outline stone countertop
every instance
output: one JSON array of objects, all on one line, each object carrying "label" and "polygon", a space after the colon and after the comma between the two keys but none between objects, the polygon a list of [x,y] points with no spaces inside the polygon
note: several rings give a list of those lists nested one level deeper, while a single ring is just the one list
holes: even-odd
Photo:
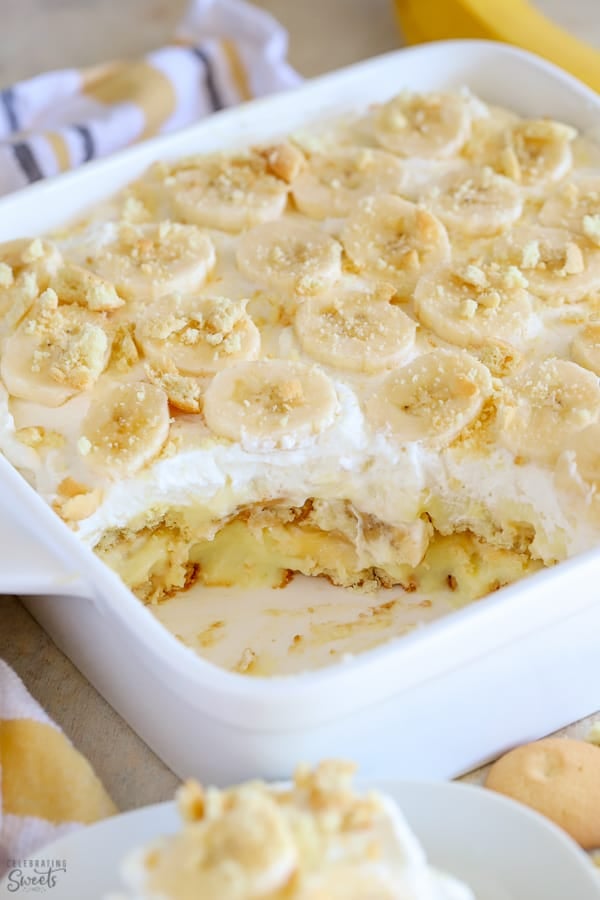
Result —
[{"label": "stone countertop", "polygon": [[[0,655],[14,668],[34,696],[93,765],[119,808],[123,810],[170,799],[179,780],[145,745],[103,699],[53,643],[15,598],[0,597]],[[0,40],[0,86],[50,68],[89,65],[117,57],[133,56],[161,45],[169,38],[186,5],[186,0],[122,0],[118,5],[111,0],[19,0],[4,10],[3,34]],[[389,0],[306,0],[302,4],[289,0],[264,0],[257,4],[272,12],[290,31],[290,60],[303,75],[310,76],[398,47],[399,40]],[[597,0],[583,0],[579,7],[573,3],[560,6],[561,0],[536,0],[538,8],[560,12],[560,20],[600,44],[600,17],[597,13]],[[564,733],[584,738],[593,720],[600,719],[600,714],[568,728]],[[467,779],[480,780],[482,772],[475,772]]]}]

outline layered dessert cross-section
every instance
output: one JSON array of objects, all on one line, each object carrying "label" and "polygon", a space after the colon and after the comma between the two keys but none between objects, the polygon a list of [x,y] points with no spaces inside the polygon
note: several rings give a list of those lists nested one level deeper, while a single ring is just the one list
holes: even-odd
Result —
[{"label": "layered dessert cross-section", "polygon": [[[284,585],[296,572],[367,591],[396,585],[415,591],[435,568],[450,587],[458,580],[470,598],[594,546],[600,537],[598,498],[600,417],[600,153],[570,126],[547,119],[524,120],[464,92],[406,93],[332,124],[311,126],[270,145],[158,163],[124,191],[57,233],[0,245],[0,449],[73,530],[146,602],[159,603],[195,583]],[[457,575],[457,557],[469,559]]]}]

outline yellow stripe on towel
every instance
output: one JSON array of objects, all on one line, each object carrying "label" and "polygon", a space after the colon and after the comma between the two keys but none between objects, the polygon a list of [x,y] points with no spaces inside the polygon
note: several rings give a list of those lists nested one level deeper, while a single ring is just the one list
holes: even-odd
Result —
[{"label": "yellow stripe on towel", "polygon": [[221,45],[230,68],[234,83],[238,92],[240,99],[244,101],[251,99],[253,95],[249,85],[247,73],[238,50],[234,42],[230,40],[222,40]]},{"label": "yellow stripe on towel", "polygon": [[145,121],[145,127],[139,138],[146,138],[156,133],[164,123],[175,111],[177,99],[174,87],[166,75],[146,62],[141,61],[114,65],[94,79],[84,81],[83,86],[86,95],[105,105],[124,103],[133,103],[142,110]]},{"label": "yellow stripe on towel", "polygon": [[0,720],[0,758],[2,773],[2,807],[5,814],[37,817],[54,824],[77,822],[88,824],[116,813],[116,809],[87,760],[79,754],[62,733],[50,725],[29,719]]},{"label": "yellow stripe on towel", "polygon": [[44,136],[48,142],[53,152],[56,159],[58,171],[63,172],[69,169],[71,164],[69,148],[64,136],[57,132],[46,132]]}]

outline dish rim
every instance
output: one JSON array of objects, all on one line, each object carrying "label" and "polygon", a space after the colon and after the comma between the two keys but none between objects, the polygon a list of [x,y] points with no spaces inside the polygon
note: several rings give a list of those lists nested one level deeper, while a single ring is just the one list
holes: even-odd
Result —
[{"label": "dish rim", "polygon": [[[378,691],[371,690],[376,678],[380,683],[402,665],[410,670],[413,658],[418,663],[425,645],[432,650],[454,638],[463,646],[470,629],[472,638],[496,620],[512,617],[513,634],[505,629],[503,639],[492,644],[496,649],[527,633],[517,613],[523,613],[522,595],[542,595],[548,582],[569,584],[574,574],[584,575],[600,561],[600,547],[536,573],[485,598],[485,603],[467,606],[412,632],[330,666],[294,674],[256,678],[223,669],[181,644],[126,587],[122,581],[69,529],[7,460],[0,456],[0,483],[13,488],[19,503],[18,512],[43,528],[57,556],[65,562],[66,572],[72,571],[73,555],[80,563],[82,582],[90,588],[86,595],[97,604],[106,603],[126,631],[137,640],[139,653],[151,649],[174,677],[183,676],[197,688],[217,689],[241,702],[290,704],[296,694],[305,701],[310,694],[319,703],[323,686],[335,693],[338,685],[354,683],[359,693],[341,704],[341,716],[399,693],[418,681],[417,675]],[[550,82],[558,80],[588,105],[600,123],[600,99],[591,89],[553,64],[526,51],[493,41],[457,40],[406,48],[327,74],[274,97],[261,98],[243,106],[242,111],[268,108],[276,98],[298,96],[345,81],[351,71],[357,77],[369,68],[389,66],[398,56],[414,58],[473,51],[495,54],[505,62],[520,60],[547,76]],[[215,122],[236,120],[241,108],[233,107],[178,132],[153,139],[44,182],[37,183],[0,200],[0,220],[10,219],[11,209],[63,193],[94,180],[97,172],[123,168],[130,160],[159,158],[191,138],[215,127]],[[569,607],[550,620],[550,624],[577,614],[594,603],[592,598],[571,597]],[[198,704],[206,714],[218,720],[233,720],[233,713],[220,715],[211,704],[209,709],[198,697]],[[484,648],[454,662],[454,668],[472,661],[486,652]],[[428,679],[452,668],[447,659],[434,675],[428,669]],[[361,682],[366,671],[371,689],[366,697]]]}]

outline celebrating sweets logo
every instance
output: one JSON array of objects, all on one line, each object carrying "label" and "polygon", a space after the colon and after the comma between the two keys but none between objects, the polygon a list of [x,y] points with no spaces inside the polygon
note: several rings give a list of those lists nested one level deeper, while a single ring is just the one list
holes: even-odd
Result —
[{"label": "celebrating sweets logo", "polygon": [[66,871],[66,859],[9,859],[5,885],[8,892],[15,894],[19,892],[27,893],[32,892],[43,892],[55,888],[59,883],[62,876]]}]

